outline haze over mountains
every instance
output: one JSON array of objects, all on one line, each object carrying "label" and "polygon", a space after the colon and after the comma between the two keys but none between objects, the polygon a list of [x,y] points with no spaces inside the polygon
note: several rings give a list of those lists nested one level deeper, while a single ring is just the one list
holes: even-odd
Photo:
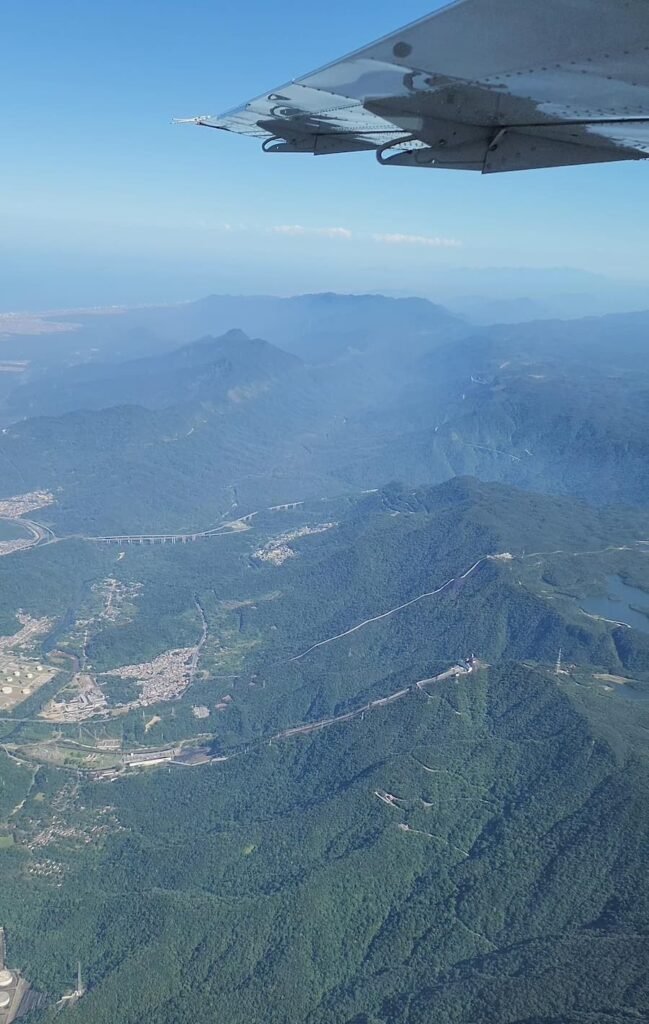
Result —
[{"label": "haze over mountains", "polygon": [[431,277],[429,294],[448,308],[476,324],[512,323],[535,319],[572,318],[647,309],[648,304],[647,287],[643,281],[626,280],[567,267],[544,268],[514,267],[437,270]]},{"label": "haze over mountains", "polygon": [[197,301],[168,306],[67,312],[44,316],[45,321],[57,329],[55,340],[48,334],[37,338],[10,336],[3,341],[8,358],[29,358],[49,366],[91,360],[120,361],[163,352],[206,335],[217,336],[236,327],[253,336],[260,336],[313,362],[328,360],[351,347],[392,343],[397,337],[404,341],[432,333],[436,336],[462,322],[443,308],[425,300],[415,298],[395,299],[377,295],[341,295],[324,293],[289,297],[211,295]]},{"label": "haze over mountains", "polygon": [[[13,374],[0,413],[5,423],[0,443],[4,472],[0,487],[5,495],[44,486],[58,492],[58,503],[48,512],[50,525],[63,532],[104,533],[208,528],[235,503],[243,514],[265,504],[377,487],[394,478],[415,485],[470,474],[550,493],[567,493],[598,503],[643,503],[649,494],[649,370],[645,356],[649,313],[475,328],[426,301],[326,295],[284,300],[250,300],[214,297],[188,306],[85,318],[80,332],[36,338],[46,356],[30,353],[34,340],[11,340],[12,351],[33,360],[25,373]],[[202,336],[176,348],[177,337],[218,325],[236,315],[249,325],[264,323],[269,342],[232,329],[220,337]],[[150,354],[124,360],[125,347]]]}]

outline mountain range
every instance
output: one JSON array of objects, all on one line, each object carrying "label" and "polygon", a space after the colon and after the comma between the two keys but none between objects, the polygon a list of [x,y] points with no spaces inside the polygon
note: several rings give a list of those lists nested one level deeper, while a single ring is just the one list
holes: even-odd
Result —
[{"label": "mountain range", "polygon": [[[34,1024],[52,1023],[81,960],[87,992],[64,1011],[81,1024],[210,1024],[215,1020],[280,1024],[633,1024],[647,1017],[649,805],[649,368],[646,359],[649,313],[478,326],[423,300],[325,295],[282,300],[213,297],[178,307],[65,315],[77,328],[8,340],[0,383],[0,498],[50,490],[53,501],[28,515],[54,532],[0,559],[0,667],[39,658],[49,679],[12,705],[14,684],[4,688],[0,733],[0,913],[10,953],[40,994]],[[98,544],[97,536],[178,533],[186,543]]]},{"label": "mountain range", "polygon": [[[57,532],[96,533],[194,530],[211,526],[233,505],[245,513],[265,504],[377,487],[394,478],[413,484],[439,482],[454,475],[470,474],[550,493],[572,494],[597,503],[643,503],[648,495],[649,372],[644,358],[649,314],[628,314],[574,321],[544,321],[475,330],[426,303],[391,300],[306,297],[290,309],[284,325],[288,334],[293,313],[319,308],[320,341],[301,345],[309,359],[236,330],[167,350],[125,361],[95,359],[68,366],[34,368],[7,394],[2,412],[6,424],[0,439],[4,495],[47,486],[58,496],[47,521]],[[351,345],[354,316],[333,347],[322,341],[325,324],[343,323],[350,309],[368,311],[362,344]],[[408,310],[408,328],[400,327],[400,310]]]}]

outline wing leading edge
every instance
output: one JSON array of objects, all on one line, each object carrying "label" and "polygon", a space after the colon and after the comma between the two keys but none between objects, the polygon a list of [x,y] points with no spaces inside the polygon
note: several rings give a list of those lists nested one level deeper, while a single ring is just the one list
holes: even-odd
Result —
[{"label": "wing leading edge", "polygon": [[649,158],[649,2],[642,0],[459,0],[451,5],[321,69],[289,83],[219,117],[189,118],[190,123],[258,138],[266,152],[325,154],[373,150],[381,164],[471,170],[484,173]]}]

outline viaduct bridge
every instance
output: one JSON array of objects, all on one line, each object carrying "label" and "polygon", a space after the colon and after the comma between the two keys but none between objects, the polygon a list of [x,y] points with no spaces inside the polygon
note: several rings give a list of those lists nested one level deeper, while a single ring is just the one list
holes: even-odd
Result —
[{"label": "viaduct bridge", "polygon": [[252,520],[261,512],[275,512],[295,509],[303,505],[304,501],[296,501],[273,506],[260,510],[256,510],[236,519],[227,521],[209,529],[190,533],[121,535],[98,536],[82,535],[57,536],[51,528],[21,516],[0,516],[0,518],[23,526],[31,535],[30,543],[23,543],[15,550],[25,550],[30,547],[53,543],[68,539],[80,539],[104,544],[131,545],[186,544],[224,534],[241,532],[250,529]]},{"label": "viaduct bridge", "polygon": [[[254,517],[259,514],[259,509],[235,520],[231,520],[205,531],[199,531],[192,533],[95,536],[84,536],[83,539],[100,543],[121,545],[142,544],[146,545],[167,544],[183,544],[197,541],[226,533],[240,532],[250,528],[250,524]],[[273,512],[294,509],[303,505],[302,500],[269,507],[263,511]]]},{"label": "viaduct bridge", "polygon": [[132,535],[96,537],[85,537],[84,539],[93,541],[98,543],[122,545],[139,544],[141,545],[146,544],[150,545],[161,544],[183,544],[197,541],[212,535],[211,533],[198,533],[194,534],[162,535]]}]

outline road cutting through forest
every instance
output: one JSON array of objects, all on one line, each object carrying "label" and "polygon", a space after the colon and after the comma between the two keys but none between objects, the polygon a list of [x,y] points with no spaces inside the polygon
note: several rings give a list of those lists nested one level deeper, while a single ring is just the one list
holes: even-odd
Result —
[{"label": "road cutting through forest", "polygon": [[369,618],[342,632],[315,643],[304,651],[288,660],[289,663],[298,661],[305,657],[313,651],[337,640],[352,634],[370,624],[384,619],[427,598],[433,597],[441,593],[454,583],[462,581],[467,578],[484,562],[490,559],[498,559],[500,555],[487,555],[480,558],[468,569],[459,576],[451,578],[439,587],[429,592],[423,593],[408,601],[375,616]]}]

